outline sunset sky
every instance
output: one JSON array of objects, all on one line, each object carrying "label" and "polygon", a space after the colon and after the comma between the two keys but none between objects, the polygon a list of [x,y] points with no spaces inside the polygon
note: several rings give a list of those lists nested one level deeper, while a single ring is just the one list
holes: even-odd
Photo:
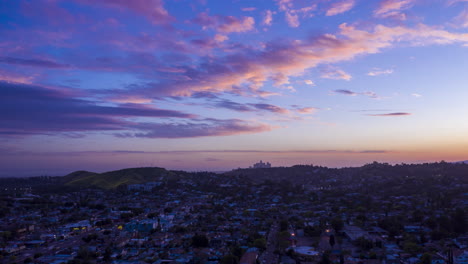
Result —
[{"label": "sunset sky", "polygon": [[468,159],[468,0],[139,0],[43,0],[19,1],[0,0],[0,176],[64,175],[75,170],[105,171],[129,167],[155,166],[183,170],[226,170],[239,167],[247,167],[260,160],[269,161],[274,166],[288,166],[296,164],[314,164],[334,167],[357,166],[374,161],[394,163],[415,163],[440,160],[455,161]]}]

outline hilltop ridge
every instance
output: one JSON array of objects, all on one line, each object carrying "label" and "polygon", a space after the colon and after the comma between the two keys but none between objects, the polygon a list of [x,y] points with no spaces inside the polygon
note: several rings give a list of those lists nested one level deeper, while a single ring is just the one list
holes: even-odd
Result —
[{"label": "hilltop ridge", "polygon": [[[308,185],[320,182],[338,181],[342,183],[351,184],[357,180],[369,180],[373,179],[383,181],[402,179],[424,178],[429,176],[448,175],[463,178],[468,172],[468,164],[462,163],[449,163],[445,162],[416,164],[403,164],[391,165],[387,163],[380,163],[374,162],[360,167],[332,168],[310,165],[297,165],[289,167],[255,168],[236,169],[219,175],[227,182],[234,177],[241,177],[250,182],[257,184],[268,182],[276,182],[289,181],[297,184]],[[149,182],[171,180],[176,181],[182,178],[197,178],[199,174],[182,171],[167,170],[159,167],[143,167],[141,168],[129,168],[101,173],[85,171],[76,171],[62,177],[62,181],[66,186],[82,188],[90,188],[113,189],[123,185],[136,184],[141,184]]]},{"label": "hilltop ridge", "polygon": [[159,180],[161,177],[173,174],[174,173],[163,168],[155,167],[142,167],[140,168],[129,168],[118,170],[101,173],[90,172],[86,171],[75,171],[63,177],[65,185],[76,187],[94,187],[104,189],[113,189],[122,185],[135,184],[139,184]]}]

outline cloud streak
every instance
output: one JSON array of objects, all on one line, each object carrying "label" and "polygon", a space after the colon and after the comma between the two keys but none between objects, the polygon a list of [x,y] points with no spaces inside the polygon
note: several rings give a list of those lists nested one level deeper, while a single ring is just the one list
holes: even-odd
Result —
[{"label": "cloud streak", "polygon": [[378,8],[374,11],[374,15],[377,17],[392,17],[400,20],[404,20],[406,19],[406,15],[400,12],[407,9],[408,9],[412,7],[415,1],[416,0],[384,0],[382,1],[381,1]]},{"label": "cloud streak", "polygon": [[375,76],[384,75],[388,75],[393,73],[393,69],[382,70],[380,69],[375,69],[367,73],[368,76]]},{"label": "cloud streak", "polygon": [[234,16],[222,16],[220,15],[210,16],[207,12],[203,12],[198,14],[196,18],[191,21],[195,23],[201,25],[204,29],[213,28],[217,31],[225,34],[232,33],[237,33],[246,32],[254,30],[255,26],[255,21],[253,17],[244,16],[239,18]]},{"label": "cloud streak", "polygon": [[374,92],[369,91],[358,93],[360,92],[355,92],[350,90],[342,89],[337,89],[339,90],[334,90],[334,92],[340,94],[349,96],[353,96],[362,95],[367,96],[374,99],[379,99],[380,97]]},{"label": "cloud streak", "polygon": [[17,65],[22,65],[35,67],[56,68],[69,68],[70,66],[71,65],[63,64],[49,60],[35,59],[26,59],[10,57],[0,57],[0,63],[10,64]]},{"label": "cloud streak", "polygon": [[145,154],[149,155],[162,154],[170,155],[177,154],[197,154],[212,153],[216,154],[223,153],[234,153],[247,154],[251,153],[268,154],[282,154],[286,155],[291,154],[353,154],[357,155],[364,154],[381,154],[394,153],[394,151],[388,150],[341,150],[337,149],[313,150],[264,150],[242,149],[229,149],[213,150],[203,149],[201,150],[182,150],[160,151],[129,150],[90,151],[81,151],[59,152],[41,152],[19,151],[10,151],[11,155],[32,155],[69,156],[92,155],[138,155]]},{"label": "cloud streak", "polygon": [[84,131],[109,130],[119,130],[134,126],[134,122],[127,120],[127,118],[138,117],[165,118],[193,118],[197,116],[177,111],[171,110],[159,109],[146,106],[130,104],[122,104],[114,106],[104,106],[94,102],[76,98],[69,92],[32,85],[4,82],[0,82],[0,87],[2,91],[0,98],[2,102],[0,105],[0,119],[3,125],[0,129],[0,133],[7,135],[15,135],[57,132]]},{"label": "cloud streak", "polygon": [[[0,120],[3,125],[0,129],[0,135],[9,136],[14,136],[55,133],[64,133],[65,137],[69,132],[107,131],[127,131],[129,132],[114,132],[114,136],[123,137],[150,138],[179,138],[217,136],[226,136],[242,134],[266,132],[275,128],[272,126],[254,121],[246,121],[239,119],[224,119],[200,118],[195,115],[173,110],[160,109],[140,104],[116,104],[115,106],[101,105],[97,102],[80,99],[72,93],[65,91],[38,86],[14,83],[0,82],[1,93],[0,98],[3,103],[0,106]],[[288,110],[269,104],[253,104],[243,105],[232,102],[219,102],[225,104],[225,108],[229,108],[239,111],[249,111],[256,110],[277,113],[284,113]],[[136,121],[135,118],[145,118],[152,121]],[[172,119],[179,119],[179,121],[166,121]]]},{"label": "cloud streak", "polygon": [[368,114],[368,116],[383,117],[390,117],[407,116],[412,115],[411,113],[403,112],[395,112],[391,113],[375,114]]},{"label": "cloud streak", "polygon": [[[266,43],[262,50],[246,48],[225,56],[218,56],[215,61],[211,58],[202,58],[196,67],[186,68],[186,73],[178,75],[178,79],[169,79],[137,85],[142,89],[132,89],[138,93],[154,94],[161,96],[188,96],[197,92],[207,91],[216,93],[225,92],[234,92],[241,95],[254,94],[260,96],[266,91],[261,90],[266,81],[275,81],[278,75],[287,76],[299,75],[309,68],[350,60],[360,55],[379,53],[382,49],[391,47],[399,43],[419,46],[432,44],[443,45],[457,43],[468,44],[468,33],[453,33],[440,29],[421,24],[413,28],[401,26],[389,27],[382,25],[376,25],[369,32],[344,23],[339,26],[339,31],[336,35],[326,34],[300,42],[294,41],[272,42]],[[350,80],[351,75],[335,67],[323,67],[322,72],[322,78]]]},{"label": "cloud streak", "polygon": [[344,80],[348,81],[352,79],[352,76],[344,71],[340,69],[333,67],[327,67],[321,70],[321,76],[322,78],[338,80]]},{"label": "cloud streak", "polygon": [[130,1],[124,0],[102,0],[98,1],[88,0],[75,0],[75,1],[83,4],[92,5],[100,5],[106,7],[111,8],[118,11],[131,11],[137,14],[139,14],[145,17],[150,21],[155,24],[166,24],[174,21],[176,19],[171,16],[165,8],[162,0],[134,0]]},{"label": "cloud streak", "polygon": [[297,111],[298,113],[303,114],[311,114],[315,113],[318,109],[319,108],[311,107],[305,107],[301,108],[298,108]]},{"label": "cloud streak", "polygon": [[337,93],[345,95],[354,96],[358,95],[359,94],[350,90],[340,89],[338,90],[334,90],[335,93]]},{"label": "cloud streak", "polygon": [[120,137],[157,138],[188,138],[214,136],[229,136],[233,135],[257,133],[269,131],[274,128],[264,123],[248,122],[237,119],[229,119],[225,120],[215,119],[206,119],[199,122],[175,123],[143,123],[135,127],[144,132],[134,133],[119,133],[114,135]]},{"label": "cloud streak", "polygon": [[332,16],[347,12],[353,8],[355,4],[355,0],[345,0],[337,2],[331,4],[330,8],[327,10],[326,15],[327,16]]}]

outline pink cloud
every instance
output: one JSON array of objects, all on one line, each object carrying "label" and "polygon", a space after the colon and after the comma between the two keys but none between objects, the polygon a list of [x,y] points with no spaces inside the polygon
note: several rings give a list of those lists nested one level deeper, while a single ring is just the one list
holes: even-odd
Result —
[{"label": "pink cloud", "polygon": [[285,84],[289,84],[289,80],[288,76],[280,72],[279,72],[272,76],[271,75],[271,80],[273,81],[275,86],[280,86]]},{"label": "pink cloud", "polygon": [[250,31],[254,29],[255,21],[253,17],[244,17],[240,18],[240,19],[233,16],[225,16],[224,18],[223,16],[223,21],[218,27],[218,31],[225,33],[238,32],[245,32]]},{"label": "pink cloud", "polygon": [[298,17],[298,15],[291,12],[287,12],[286,11],[285,16],[286,21],[290,27],[298,27],[300,25]]},{"label": "pink cloud", "polygon": [[24,74],[20,74],[13,72],[7,71],[0,68],[0,81],[4,81],[12,83],[16,83],[31,84],[37,76],[33,75],[29,75],[25,76]]},{"label": "pink cloud", "polygon": [[405,10],[411,8],[415,1],[416,0],[383,0],[382,2],[381,0],[379,7],[374,11],[374,15],[378,17],[388,17],[399,18],[402,20],[406,19],[406,15],[400,13],[400,11]]},{"label": "pink cloud", "polygon": [[[335,34],[324,34],[317,37],[303,40],[285,40],[266,43],[258,47],[252,47],[237,45],[226,55],[213,55],[199,58],[198,63],[186,57],[182,61],[155,58],[150,51],[159,50],[170,51],[179,55],[184,53],[199,54],[203,48],[217,47],[225,35],[223,31],[227,33],[253,29],[254,21],[246,17],[241,18],[220,16],[209,16],[202,12],[194,21],[201,25],[219,30],[218,38],[211,36],[190,35],[191,43],[181,40],[179,34],[188,32],[163,32],[154,34],[144,33],[135,36],[112,32],[99,35],[98,42],[126,52],[124,56],[116,57],[81,58],[83,54],[68,57],[64,62],[73,61],[77,68],[93,67],[93,69],[128,71],[154,75],[154,69],[159,69],[157,82],[137,85],[138,87],[158,96],[165,95],[189,96],[194,93],[203,91],[216,92],[228,92],[248,96],[268,96],[277,94],[262,89],[266,81],[278,81],[284,85],[290,76],[301,76],[305,70],[322,65],[328,65],[352,59],[359,55],[372,54],[401,43],[408,45],[418,45],[468,43],[468,33],[453,33],[442,29],[421,24],[414,27],[397,26],[391,27],[380,25],[371,26],[365,30],[343,23]],[[328,77],[350,79],[349,74],[338,71]],[[53,35],[40,39],[43,44],[53,40]],[[284,1],[288,11],[292,9],[291,1]],[[64,36],[58,35],[68,41],[67,37],[74,34],[70,33]]]},{"label": "pink cloud", "polygon": [[448,5],[452,5],[460,2],[468,2],[468,0],[449,0],[448,3]]},{"label": "pink cloud", "polygon": [[220,43],[225,41],[229,39],[226,35],[216,34],[214,37],[214,39],[215,41]]},{"label": "pink cloud", "polygon": [[314,107],[305,107],[303,108],[298,108],[297,111],[298,113],[303,114],[310,114],[315,113],[318,109]]},{"label": "pink cloud", "polygon": [[290,0],[280,0],[278,1],[277,1],[279,8],[279,10],[285,13],[285,20],[290,27],[299,27],[300,25],[299,16],[306,17],[311,17],[313,16],[312,11],[316,10],[317,6],[317,4],[313,4],[305,7],[299,8],[294,8],[294,2]]},{"label": "pink cloud", "polygon": [[293,6],[293,1],[291,0],[277,0],[277,2],[279,6],[279,10],[282,11],[286,11],[292,8]]},{"label": "pink cloud", "polygon": [[455,24],[454,26],[459,27],[467,28],[468,26],[468,9],[464,9],[454,20]]},{"label": "pink cloud", "polygon": [[253,17],[242,17],[238,18],[233,16],[222,16],[218,15],[214,16],[210,16],[205,12],[203,12],[198,14],[196,18],[191,21],[200,25],[205,29],[209,28],[213,28],[217,31],[226,34],[236,32],[238,33],[243,32],[247,32],[253,30],[255,25],[255,21]]},{"label": "pink cloud", "polygon": [[241,10],[247,12],[254,11],[257,9],[254,7],[244,7],[246,8],[242,8]]},{"label": "pink cloud", "polygon": [[350,10],[354,7],[355,3],[355,0],[344,0],[342,1],[333,3],[327,11],[326,14],[326,16],[332,16],[340,14],[346,12]]},{"label": "pink cloud", "polygon": [[[327,34],[305,41],[287,41],[283,43],[274,42],[266,43],[262,50],[243,49],[224,57],[219,57],[215,60],[207,61],[202,64],[196,69],[191,69],[190,80],[171,83],[158,83],[151,89],[157,92],[166,91],[176,95],[186,96],[198,91],[209,91],[214,92],[231,91],[244,96],[246,92],[256,94],[260,96],[266,92],[261,90],[266,80],[279,81],[278,76],[282,76],[283,81],[289,76],[297,76],[303,74],[306,69],[316,67],[321,64],[330,64],[352,59],[359,55],[379,53],[382,49],[391,47],[399,43],[414,45],[447,44],[457,43],[468,44],[468,33],[453,33],[421,24],[413,28],[400,26],[390,27],[379,25],[374,26],[372,30],[362,30],[346,24],[341,24],[336,35]],[[352,79],[350,75],[338,69],[332,67],[323,71],[323,77],[348,80]]]},{"label": "pink cloud", "polygon": [[273,18],[273,12],[270,10],[266,10],[264,14],[263,23],[262,21],[263,25],[271,26],[270,25],[272,24]]},{"label": "pink cloud", "polygon": [[338,80],[346,80],[348,81],[352,79],[352,76],[344,71],[340,69],[333,67],[327,67],[322,70],[321,78],[322,76],[322,78]]}]

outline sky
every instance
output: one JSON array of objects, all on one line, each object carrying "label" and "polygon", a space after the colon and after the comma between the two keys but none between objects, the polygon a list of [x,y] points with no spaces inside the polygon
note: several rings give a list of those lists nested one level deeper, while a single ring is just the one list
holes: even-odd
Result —
[{"label": "sky", "polygon": [[394,163],[412,163],[468,160],[468,0],[462,0],[116,0],[42,0],[20,1],[0,0],[0,176],[63,175],[79,169],[100,172],[130,167],[158,166],[170,169],[219,171],[249,166],[260,160],[271,162],[273,166],[289,166],[297,164],[310,164],[334,167],[359,166],[374,161]]}]

